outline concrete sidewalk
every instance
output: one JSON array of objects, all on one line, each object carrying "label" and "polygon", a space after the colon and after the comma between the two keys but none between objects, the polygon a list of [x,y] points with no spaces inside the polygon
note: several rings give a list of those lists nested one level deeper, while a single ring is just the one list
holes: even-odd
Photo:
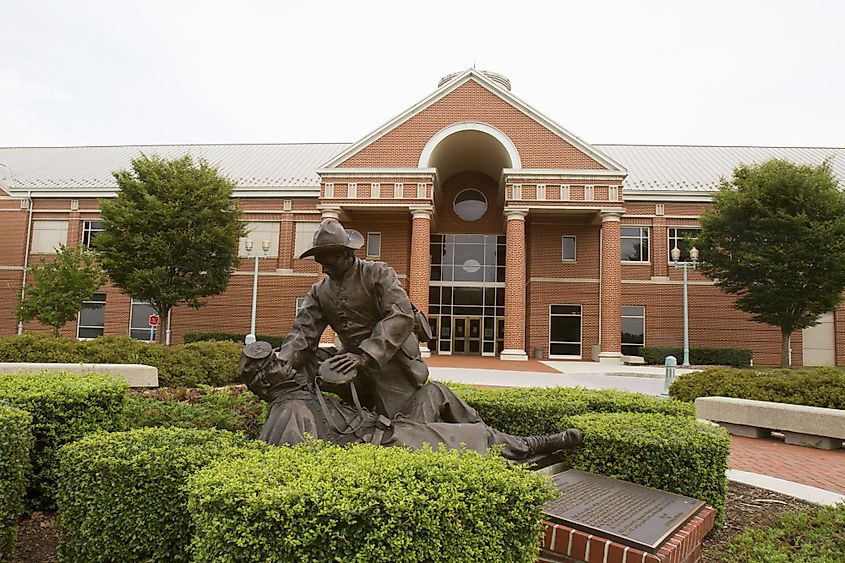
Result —
[{"label": "concrete sidewalk", "polygon": [[[543,371],[527,371],[522,362],[511,362],[490,358],[454,358],[441,356],[430,362],[431,378],[437,380],[503,387],[582,387],[590,389],[617,389],[642,393],[654,396],[660,395],[664,387],[664,368],[655,366],[615,366],[590,362],[562,362],[556,361],[532,362],[534,367]],[[728,475],[730,479],[796,497],[818,504],[832,504],[845,501],[845,450],[825,451],[798,446],[787,445],[777,440],[733,437]],[[697,369],[677,369],[677,376]]]}]

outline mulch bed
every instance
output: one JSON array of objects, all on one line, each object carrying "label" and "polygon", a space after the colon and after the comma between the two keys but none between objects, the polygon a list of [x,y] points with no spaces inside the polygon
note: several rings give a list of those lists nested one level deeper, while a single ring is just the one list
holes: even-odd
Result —
[{"label": "mulch bed", "polygon": [[[710,534],[703,543],[703,562],[713,563],[722,561],[720,554],[732,537],[751,526],[766,526],[772,524],[785,512],[796,511],[816,506],[810,503],[777,493],[738,483],[730,482],[727,501],[726,522],[721,529]],[[52,563],[57,561],[56,551],[59,538],[59,533],[55,524],[55,514],[34,513],[29,517],[22,518],[20,526],[18,546],[8,563]]]}]

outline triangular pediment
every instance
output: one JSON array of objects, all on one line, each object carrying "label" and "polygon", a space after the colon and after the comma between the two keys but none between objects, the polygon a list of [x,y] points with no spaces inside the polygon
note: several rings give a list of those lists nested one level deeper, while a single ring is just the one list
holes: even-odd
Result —
[{"label": "triangular pediment", "polygon": [[510,140],[520,153],[522,169],[571,170],[599,170],[626,174],[623,166],[562,127],[513,95],[501,84],[475,69],[470,69],[450,79],[421,101],[360,140],[325,165],[323,169],[417,168],[427,143],[440,132],[461,123],[480,123],[499,131]]}]

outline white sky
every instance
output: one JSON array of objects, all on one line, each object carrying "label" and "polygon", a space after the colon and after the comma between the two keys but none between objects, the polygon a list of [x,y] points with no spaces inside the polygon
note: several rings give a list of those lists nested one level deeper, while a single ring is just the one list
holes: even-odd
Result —
[{"label": "white sky", "polygon": [[629,1],[449,1],[331,2],[134,0],[76,1],[0,0],[0,146],[34,146],[199,143],[354,142],[429,94],[443,75],[474,66],[503,74],[512,81],[512,93],[590,143],[845,146],[845,3],[837,0],[651,2]]}]

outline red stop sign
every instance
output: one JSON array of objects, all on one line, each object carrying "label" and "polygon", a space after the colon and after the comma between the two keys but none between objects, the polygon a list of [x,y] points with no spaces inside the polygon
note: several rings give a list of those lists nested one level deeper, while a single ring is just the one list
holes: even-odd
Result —
[{"label": "red stop sign", "polygon": [[153,314],[149,316],[149,325],[151,326],[155,326],[159,324],[159,316],[154,314]]}]

